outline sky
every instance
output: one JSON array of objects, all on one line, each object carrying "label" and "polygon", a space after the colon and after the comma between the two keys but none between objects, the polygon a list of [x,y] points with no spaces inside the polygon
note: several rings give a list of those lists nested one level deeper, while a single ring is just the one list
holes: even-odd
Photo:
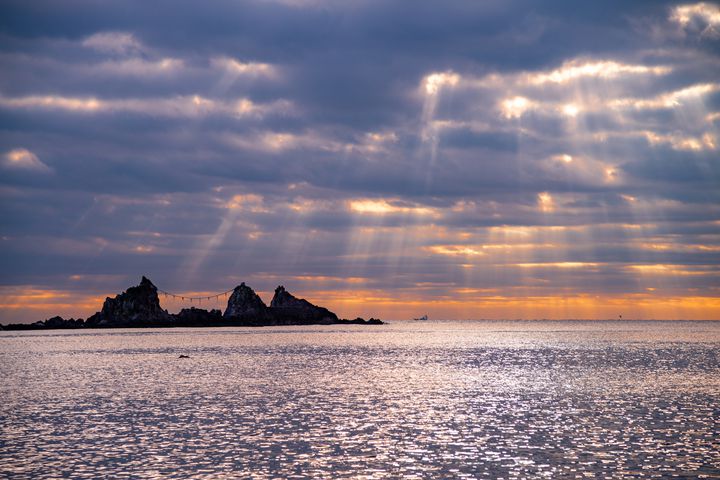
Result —
[{"label": "sky", "polygon": [[[292,0],[191,2],[179,0],[3,0],[0,13],[0,323],[37,321],[57,314],[84,318],[100,309],[103,300],[148,277],[161,289],[183,295],[212,295],[246,281],[268,304],[277,285],[347,317],[482,319],[551,318],[720,319],[720,4],[653,1],[482,1]],[[162,297],[163,306],[173,312],[191,304]],[[224,309],[223,297],[198,306]]]}]

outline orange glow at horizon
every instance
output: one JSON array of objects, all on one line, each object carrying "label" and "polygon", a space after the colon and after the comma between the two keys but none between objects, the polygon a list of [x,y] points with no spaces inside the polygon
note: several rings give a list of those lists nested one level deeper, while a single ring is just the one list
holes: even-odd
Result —
[{"label": "orange glow at horizon", "polygon": [[[720,320],[720,297],[706,296],[658,295],[655,288],[648,288],[645,293],[631,293],[618,295],[598,294],[538,295],[517,295],[494,288],[454,288],[450,294],[425,295],[423,287],[393,295],[384,290],[375,290],[360,287],[333,290],[313,289],[295,290],[293,294],[334,311],[342,318],[375,317],[392,320],[416,318],[419,314],[429,314],[433,319],[614,319],[621,315],[626,319],[653,319]],[[27,323],[59,315],[64,317],[86,318],[101,309],[105,297],[114,295],[84,295],[66,291],[16,287],[3,287],[0,296],[0,323]],[[186,300],[174,299],[160,295],[161,306],[174,314],[183,308],[225,309],[227,297],[191,302],[186,297],[211,296],[217,292],[182,292]],[[257,291],[268,305],[272,295],[272,291]],[[359,278],[348,283],[360,283]]]},{"label": "orange glow at horizon", "polygon": [[493,293],[493,289],[458,289],[453,296],[430,299],[414,296],[392,297],[382,292],[364,291],[347,292],[327,291],[307,292],[315,301],[348,318],[373,316],[388,319],[411,319],[423,314],[429,314],[431,318],[441,319],[616,319],[620,314],[626,319],[653,319],[720,320],[720,297],[669,296],[665,297],[650,294],[542,296],[509,296]]}]

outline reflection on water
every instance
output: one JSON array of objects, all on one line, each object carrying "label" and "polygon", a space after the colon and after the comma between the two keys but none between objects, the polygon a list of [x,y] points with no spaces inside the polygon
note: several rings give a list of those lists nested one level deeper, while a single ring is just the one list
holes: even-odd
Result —
[{"label": "reflection on water", "polygon": [[244,329],[103,330],[0,333],[0,477],[25,478],[244,478],[654,478],[719,478],[720,469],[720,322],[433,322],[399,323],[383,326],[338,326]]}]

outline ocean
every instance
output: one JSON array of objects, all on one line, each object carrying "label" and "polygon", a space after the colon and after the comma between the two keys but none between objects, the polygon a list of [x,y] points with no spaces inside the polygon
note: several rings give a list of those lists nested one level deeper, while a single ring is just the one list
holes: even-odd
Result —
[{"label": "ocean", "polygon": [[394,322],[379,326],[312,326],[249,328],[0,331],[0,477],[17,479],[85,478],[236,478],[272,479],[389,478],[720,478],[720,322],[576,321],[430,321]]}]

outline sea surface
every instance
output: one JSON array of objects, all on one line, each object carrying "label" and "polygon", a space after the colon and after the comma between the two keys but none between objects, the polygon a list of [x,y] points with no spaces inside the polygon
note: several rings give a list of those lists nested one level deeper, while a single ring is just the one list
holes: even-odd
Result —
[{"label": "sea surface", "polygon": [[501,321],[431,322],[395,322],[382,326],[344,326],[0,332],[0,477],[16,479],[85,478],[444,478],[720,478],[720,322]]}]

